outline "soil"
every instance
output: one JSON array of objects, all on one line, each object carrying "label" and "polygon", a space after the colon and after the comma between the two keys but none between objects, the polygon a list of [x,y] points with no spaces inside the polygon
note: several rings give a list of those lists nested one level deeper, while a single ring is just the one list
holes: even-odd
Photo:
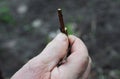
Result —
[{"label": "soil", "polygon": [[92,58],[93,62],[93,66],[92,70],[90,74],[90,79],[120,79],[120,74],[120,62],[119,64],[120,56],[120,22],[120,1],[118,0],[87,0],[62,0],[60,1],[54,0],[10,0],[12,1],[7,0],[5,0],[10,9],[10,11],[15,21],[15,24],[11,24],[2,22],[0,20],[0,67],[2,71],[4,77],[9,78],[30,59],[40,53],[49,41],[50,35],[51,34],[54,36],[59,28],[59,24],[57,14],[57,10],[58,8],[62,8],[64,17],[65,24],[73,24],[74,31],[77,32],[77,36],[83,40],[87,46],[89,51],[89,53]]}]

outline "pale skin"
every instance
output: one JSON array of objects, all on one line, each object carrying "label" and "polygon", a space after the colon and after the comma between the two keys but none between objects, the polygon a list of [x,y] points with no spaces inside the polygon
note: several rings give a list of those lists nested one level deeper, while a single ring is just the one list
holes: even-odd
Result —
[{"label": "pale skin", "polygon": [[[60,33],[50,42],[40,54],[30,60],[19,70],[13,75],[11,79],[88,79],[89,71],[90,73],[91,64],[91,60],[88,54],[88,53],[87,49],[85,45],[80,39],[75,36],[71,35],[68,37],[64,34]],[[58,65],[59,61],[63,58],[64,58],[67,53],[68,45],[68,39],[72,47],[71,48],[71,54],[64,63],[59,66]]]}]

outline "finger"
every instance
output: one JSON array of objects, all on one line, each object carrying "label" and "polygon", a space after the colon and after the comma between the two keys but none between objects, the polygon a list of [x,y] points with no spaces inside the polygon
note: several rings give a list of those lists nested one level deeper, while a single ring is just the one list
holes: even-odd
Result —
[{"label": "finger", "polygon": [[80,75],[84,75],[83,74],[87,67],[88,66],[89,58],[87,49],[84,43],[78,38],[74,36],[69,36],[70,45],[72,45],[71,51],[71,55],[67,58],[67,62],[60,67],[60,69],[66,71],[63,73],[66,73],[71,76],[75,76],[75,77],[79,78]]},{"label": "finger", "polygon": [[41,54],[36,57],[35,57],[33,61],[40,62],[38,63],[42,64],[40,63],[48,65],[50,68],[50,69],[57,65],[60,59],[61,59],[66,55],[68,46],[68,39],[66,35],[62,33],[58,34],[55,38],[55,39],[52,40],[45,48],[42,52]]},{"label": "finger", "polygon": [[[88,56],[88,52],[86,46],[83,42],[82,40],[75,36],[71,35],[70,34],[69,39],[70,45],[72,46],[71,49],[71,53],[73,53],[77,51],[79,51],[81,53],[87,54]],[[87,53],[84,53],[85,52]]]},{"label": "finger", "polygon": [[84,74],[83,75],[82,79],[88,79],[91,68],[92,62],[91,58],[89,56],[89,63],[87,68]]},{"label": "finger", "polygon": [[[57,37],[46,46],[46,48],[43,50],[43,52],[41,53],[41,55],[45,55],[45,58],[46,60],[48,59],[49,60],[53,61],[54,60],[63,58],[66,54],[67,53],[67,48],[68,48],[68,39],[67,36],[65,34],[61,33],[56,36]],[[47,59],[46,58],[47,58]],[[49,58],[49,59],[48,59]]]}]

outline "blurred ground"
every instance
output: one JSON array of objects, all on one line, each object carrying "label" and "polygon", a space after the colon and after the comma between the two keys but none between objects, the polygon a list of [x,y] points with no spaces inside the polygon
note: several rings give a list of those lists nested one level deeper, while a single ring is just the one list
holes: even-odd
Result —
[{"label": "blurred ground", "polygon": [[62,8],[65,22],[65,24],[70,26],[78,37],[80,37],[84,41],[88,48],[90,54],[93,60],[93,66],[92,71],[90,75],[90,79],[120,79],[120,61],[119,63],[120,57],[120,37],[119,39],[120,33],[120,1],[118,0],[86,0],[63,0],[59,1],[53,0],[12,0],[11,1],[7,0],[0,0],[0,69],[2,70],[4,77],[8,78],[12,76],[17,70],[31,58],[35,56],[40,53],[45,46],[58,32],[59,22],[58,23],[57,12],[57,8]]}]

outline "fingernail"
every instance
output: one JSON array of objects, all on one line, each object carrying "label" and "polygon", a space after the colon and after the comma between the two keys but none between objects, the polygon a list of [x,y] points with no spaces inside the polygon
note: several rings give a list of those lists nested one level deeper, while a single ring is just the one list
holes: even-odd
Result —
[{"label": "fingernail", "polygon": [[59,33],[55,39],[59,40],[64,41],[68,40],[67,36],[65,34],[61,33],[60,34]]}]

